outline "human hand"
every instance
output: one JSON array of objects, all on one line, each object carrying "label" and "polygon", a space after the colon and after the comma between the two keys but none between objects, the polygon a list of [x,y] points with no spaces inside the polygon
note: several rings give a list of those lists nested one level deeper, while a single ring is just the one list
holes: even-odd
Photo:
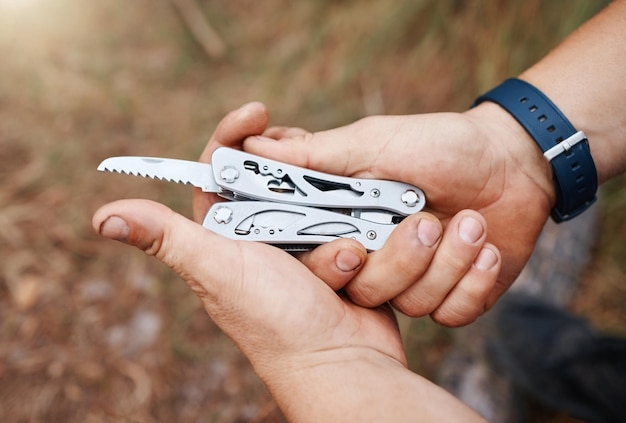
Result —
[{"label": "human hand", "polygon": [[[226,239],[211,232],[160,204],[144,200],[122,200],[103,206],[94,214],[93,227],[103,236],[125,242],[155,256],[176,271],[199,297],[207,312],[221,329],[239,345],[290,421],[413,421],[418,414],[426,421],[456,420],[479,421],[479,417],[448,393],[407,369],[406,358],[395,317],[388,303],[369,308],[356,305],[333,286],[347,284],[366,260],[364,249],[355,241],[342,239],[321,247],[301,259],[331,282],[330,286],[294,257],[270,245]],[[257,103],[248,105],[230,114],[221,122],[212,138],[208,148],[217,144],[233,147],[247,136],[264,130],[267,123],[265,108]],[[212,198],[196,192],[195,213],[201,218]]]},{"label": "human hand", "polygon": [[[252,136],[245,141],[244,148],[248,152],[325,172],[348,176],[397,180],[413,184],[424,190],[427,197],[427,209],[441,220],[445,228],[443,236],[428,252],[419,241],[420,216],[413,216],[397,229],[397,243],[391,241],[381,250],[371,254],[363,268],[344,288],[352,300],[363,306],[375,306],[390,300],[395,307],[411,316],[431,315],[433,319],[445,325],[456,326],[471,322],[502,295],[521,271],[548,216],[554,197],[549,166],[531,139],[507,113],[490,103],[485,103],[463,114],[447,113],[407,116],[368,117],[344,127],[312,134],[298,128],[277,127],[266,130],[263,136]],[[433,258],[427,266],[415,265],[416,248]],[[501,271],[498,248],[502,254]]]},{"label": "human hand", "polygon": [[[486,236],[485,221],[479,213],[469,210],[464,210],[450,218],[445,234],[438,219],[429,213],[421,212],[406,218],[391,235],[383,249],[367,256],[363,247],[355,241],[344,239],[320,246],[310,252],[298,255],[299,259],[335,290],[344,289],[352,299],[361,305],[372,307],[380,305],[391,299],[394,306],[409,315],[418,316],[430,313],[435,320],[450,326],[457,326],[471,322],[484,311],[486,298],[492,291],[499,269],[499,254],[495,246],[485,243]],[[302,130],[283,128],[267,128],[268,116],[265,107],[259,103],[251,103],[230,113],[220,122],[199,160],[209,163],[213,152],[218,147],[240,148],[246,138],[262,133],[266,136],[302,134]],[[194,214],[196,222],[201,222],[209,207],[216,201],[224,201],[215,195],[194,190]],[[431,280],[418,285],[414,282],[426,276]]]},{"label": "human hand", "polygon": [[333,290],[295,258],[283,251],[265,244],[227,239],[217,235],[160,204],[145,200],[123,200],[104,205],[93,216],[93,227],[102,236],[130,244],[157,258],[177,272],[198,296],[210,317],[237,345],[250,361],[257,373],[267,386],[289,421],[307,422],[326,421],[413,421],[417,414],[425,421],[478,421],[478,416],[442,389],[408,370],[398,327],[391,308],[386,304],[376,308],[359,307]]}]

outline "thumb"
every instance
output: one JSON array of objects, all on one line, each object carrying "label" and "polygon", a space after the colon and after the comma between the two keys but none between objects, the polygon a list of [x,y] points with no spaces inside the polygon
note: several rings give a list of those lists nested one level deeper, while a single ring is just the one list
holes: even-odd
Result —
[{"label": "thumb", "polygon": [[[272,313],[289,308],[291,303],[316,305],[320,295],[325,296],[334,292],[293,257],[277,248],[261,243],[232,240],[218,235],[173,211],[164,205],[148,200],[121,200],[105,205],[95,212],[92,223],[95,230],[102,236],[132,245],[155,257],[178,273],[201,299],[207,311],[219,324],[234,313],[269,321],[277,316],[267,317]],[[258,306],[259,302],[272,305],[267,310]]]},{"label": "thumb", "polygon": [[246,152],[306,168],[337,175],[350,176],[361,176],[360,173],[368,169],[377,155],[376,151],[365,143],[358,143],[354,135],[357,131],[359,122],[350,125],[316,133],[302,132],[277,140],[268,136],[259,135],[246,137],[243,148]]},{"label": "thumb", "polygon": [[[262,103],[256,102],[250,102],[231,112],[222,119],[218,125],[206,146],[199,159],[199,162],[210,163],[213,152],[220,147],[227,147],[240,149],[243,141],[247,136],[262,133],[267,126],[269,117],[266,107]],[[197,188],[193,190],[193,212],[195,220],[200,222],[205,214],[214,202],[221,201],[216,194],[206,193]]]},{"label": "thumb", "polygon": [[223,263],[237,261],[240,253],[235,243],[210,232],[198,224],[187,219],[161,204],[146,200],[121,200],[107,204],[95,212],[92,221],[94,229],[103,237],[117,240],[139,248],[149,255],[153,255],[180,275],[203,300],[215,299],[220,285],[236,286],[241,280],[240,268],[236,266],[229,267],[223,266],[211,266],[211,263]]},{"label": "thumb", "polygon": [[351,239],[341,238],[332,242],[320,245],[311,250],[298,254],[299,260],[314,274],[335,291],[339,290],[345,287],[360,271],[367,259],[367,251],[359,242]]},{"label": "thumb", "polygon": [[[208,314],[239,346],[252,361],[264,357],[274,357],[281,349],[309,343],[309,336],[325,335],[331,323],[341,321],[345,313],[343,304],[334,292],[296,259],[277,248],[256,242],[236,241],[219,236],[158,203],[146,200],[120,200],[106,205],[97,210],[93,218],[94,229],[102,236],[130,244],[159,259],[179,274],[200,298]],[[308,328],[308,333],[302,332],[300,328]]]}]

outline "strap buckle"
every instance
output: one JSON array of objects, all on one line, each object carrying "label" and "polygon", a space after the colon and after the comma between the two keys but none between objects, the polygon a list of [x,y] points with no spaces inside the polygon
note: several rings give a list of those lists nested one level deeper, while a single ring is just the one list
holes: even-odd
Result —
[{"label": "strap buckle", "polygon": [[550,162],[555,158],[561,154],[565,153],[571,150],[574,146],[583,141],[587,141],[587,138],[583,131],[578,131],[566,139],[560,142],[553,147],[544,152],[544,157]]}]

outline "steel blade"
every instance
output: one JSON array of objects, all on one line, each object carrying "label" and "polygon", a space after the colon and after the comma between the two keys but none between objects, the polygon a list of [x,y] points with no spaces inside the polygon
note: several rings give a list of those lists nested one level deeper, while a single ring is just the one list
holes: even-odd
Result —
[{"label": "steel blade", "polygon": [[216,184],[214,179],[211,165],[197,162],[175,159],[165,158],[130,156],[120,156],[106,159],[98,165],[97,171],[106,171],[163,180],[183,184],[189,184],[199,188],[206,192],[220,192],[221,188]]}]

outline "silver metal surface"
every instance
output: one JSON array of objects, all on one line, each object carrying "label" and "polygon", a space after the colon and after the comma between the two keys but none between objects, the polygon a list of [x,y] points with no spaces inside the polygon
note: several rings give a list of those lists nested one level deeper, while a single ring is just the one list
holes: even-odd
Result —
[{"label": "silver metal surface", "polygon": [[371,251],[381,248],[396,224],[406,216],[422,210],[425,205],[425,195],[419,188],[401,182],[343,177],[314,171],[227,148],[219,148],[212,154],[212,165],[176,159],[126,156],[106,159],[98,166],[98,170],[122,173],[193,185],[207,192],[214,192],[232,202],[215,204],[206,215],[203,225],[209,229],[230,238],[266,242],[291,251],[305,250],[337,238],[354,238]]},{"label": "silver metal surface", "polygon": [[413,190],[407,190],[401,195],[401,199],[403,203],[409,207],[415,207],[419,204],[420,200],[419,194],[418,194]]},{"label": "silver metal surface", "polygon": [[[220,183],[221,176],[217,174],[215,179],[227,190],[249,199],[304,205],[309,207],[363,209],[378,209],[405,216],[422,210],[425,205],[425,195],[419,188],[401,182],[371,179],[352,178],[327,174],[264,158],[236,150],[221,147],[215,151],[212,157],[213,169],[223,169],[228,166],[237,169],[239,177],[227,185]],[[412,193],[409,200],[406,199],[407,193]]]},{"label": "silver metal surface", "polygon": [[233,210],[227,206],[219,206],[221,207],[216,207],[214,211],[212,212],[212,216],[216,223],[221,224],[229,224],[232,220],[233,214]]},{"label": "silver metal surface", "polygon": [[568,138],[562,141],[551,148],[544,152],[544,156],[548,161],[552,161],[552,160],[561,154],[565,153],[579,143],[587,140],[586,134],[582,131],[579,131],[574,134]]},{"label": "silver metal surface", "polygon": [[120,156],[106,159],[98,166],[97,170],[121,173],[132,175],[164,180],[172,182],[192,185],[201,189],[206,192],[219,192],[222,190],[215,182],[211,165],[207,164],[190,161],[174,159],[132,156]]},{"label": "silver metal surface", "polygon": [[[271,203],[260,201],[239,201],[226,204],[220,203],[213,205],[204,219],[203,226],[214,232],[232,239],[263,242],[274,245],[289,251],[301,251],[340,238],[351,238],[357,240],[368,250],[379,250],[397,225],[376,223],[327,210],[281,203]],[[220,218],[225,207],[233,214],[227,219]]]}]

